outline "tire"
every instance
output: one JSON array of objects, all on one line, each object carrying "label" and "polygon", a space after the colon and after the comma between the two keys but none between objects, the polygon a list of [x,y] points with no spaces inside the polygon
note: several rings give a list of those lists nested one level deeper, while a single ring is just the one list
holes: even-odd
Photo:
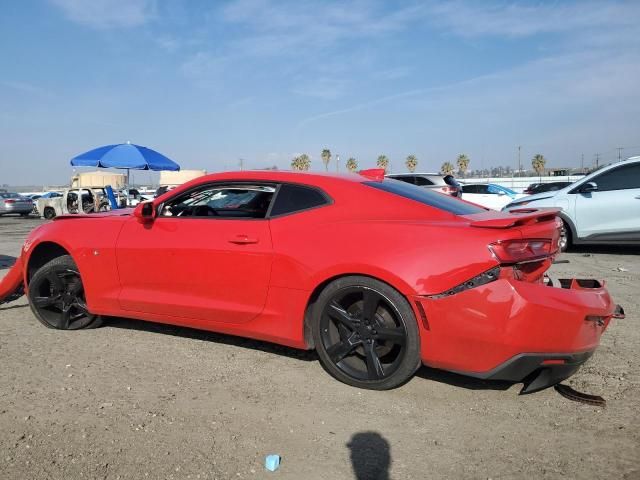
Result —
[{"label": "tire", "polygon": [[49,220],[54,218],[56,215],[55,210],[51,207],[45,207],[43,213],[44,218]]},{"label": "tire", "polygon": [[101,317],[90,313],[87,308],[81,277],[74,261],[68,254],[53,259],[37,270],[29,282],[28,297],[31,309],[38,320],[47,327],[62,330],[76,330],[86,328],[94,328],[100,325]]},{"label": "tire", "polygon": [[312,334],[317,353],[324,369],[339,381],[358,388],[377,390],[385,390],[397,387],[407,382],[421,365],[419,331],[414,313],[405,297],[389,285],[369,277],[359,276],[348,276],[336,280],[326,286],[313,306],[312,321]]},{"label": "tire", "polygon": [[559,248],[560,252],[564,252],[568,250],[572,243],[572,234],[570,226],[563,219],[563,225],[561,229],[559,243]]}]

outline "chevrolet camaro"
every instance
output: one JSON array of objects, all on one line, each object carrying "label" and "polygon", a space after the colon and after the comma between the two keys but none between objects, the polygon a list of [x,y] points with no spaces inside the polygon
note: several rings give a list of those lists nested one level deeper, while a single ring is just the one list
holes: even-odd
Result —
[{"label": "chevrolet camaro", "polygon": [[612,318],[623,316],[600,281],[588,279],[550,279],[546,274],[557,252],[561,223],[557,209],[526,209],[499,213],[414,185],[384,177],[382,169],[346,175],[262,171],[221,173],[200,177],[135,208],[87,215],[63,215],[31,231],[15,264],[0,283],[0,301],[13,300],[25,291],[34,316],[47,327],[64,330],[96,327],[105,315],[172,324],[253,338],[303,349],[315,349],[323,367],[338,380],[360,388],[389,389],[407,382],[422,364],[480,378],[524,382],[523,394],[553,385],[573,374],[593,353]]}]

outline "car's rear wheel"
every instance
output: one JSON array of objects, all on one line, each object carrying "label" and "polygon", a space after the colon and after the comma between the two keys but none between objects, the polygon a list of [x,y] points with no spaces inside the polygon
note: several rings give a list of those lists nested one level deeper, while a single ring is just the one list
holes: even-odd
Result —
[{"label": "car's rear wheel", "polygon": [[314,306],[312,331],[317,352],[324,368],[337,379],[355,387],[378,390],[390,389],[401,385],[410,379],[420,365],[420,344],[417,323],[409,303],[400,293],[388,285],[372,278],[360,276],[350,276],[338,279],[330,284],[323,290]]},{"label": "car's rear wheel", "polygon": [[563,219],[562,226],[560,232],[560,237],[558,243],[559,251],[563,252],[567,250],[571,244],[571,231],[569,226]]},{"label": "car's rear wheel", "polygon": [[29,284],[28,293],[29,302],[32,310],[37,319],[46,326],[50,328],[66,330],[74,330],[98,326],[100,322],[100,317],[89,312],[86,302],[82,280],[75,262],[68,254],[53,259],[35,272]]}]

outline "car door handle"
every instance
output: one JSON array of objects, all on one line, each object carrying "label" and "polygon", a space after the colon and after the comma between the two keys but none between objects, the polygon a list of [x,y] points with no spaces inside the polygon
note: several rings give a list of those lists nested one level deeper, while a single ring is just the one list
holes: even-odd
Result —
[{"label": "car door handle", "polygon": [[640,199],[640,195],[636,196],[635,195],[635,199]]},{"label": "car door handle", "polygon": [[227,240],[231,243],[238,244],[254,244],[259,242],[258,238],[252,237],[243,234],[239,234]]}]

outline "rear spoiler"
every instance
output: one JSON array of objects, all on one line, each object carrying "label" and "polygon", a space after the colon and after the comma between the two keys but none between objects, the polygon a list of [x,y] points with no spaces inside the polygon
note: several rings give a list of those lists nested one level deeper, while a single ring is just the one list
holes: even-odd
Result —
[{"label": "rear spoiler", "polygon": [[465,216],[470,222],[470,226],[474,227],[503,229],[512,227],[521,226],[550,221],[554,220],[561,210],[560,208],[549,208],[529,209],[523,208],[521,209],[515,209],[508,212],[490,212]]}]

